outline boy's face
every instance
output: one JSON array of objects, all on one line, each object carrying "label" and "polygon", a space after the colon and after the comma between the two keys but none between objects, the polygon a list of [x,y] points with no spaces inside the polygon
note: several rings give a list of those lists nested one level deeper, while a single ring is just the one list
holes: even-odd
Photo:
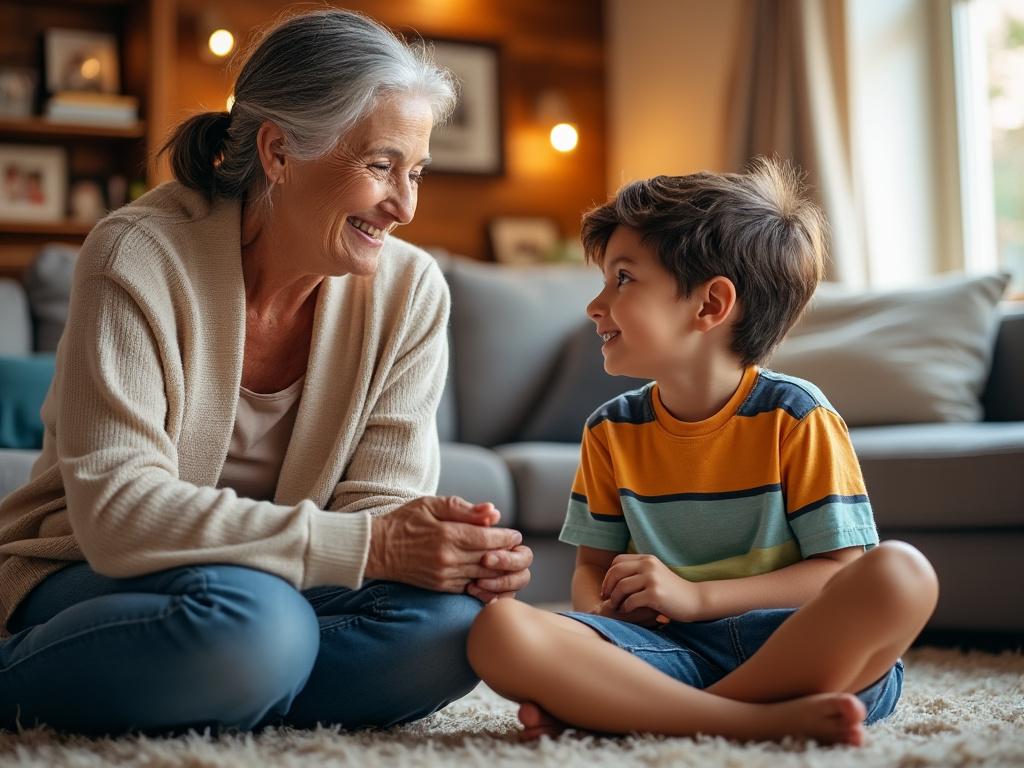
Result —
[{"label": "boy's face", "polygon": [[633,229],[619,225],[608,241],[603,260],[604,289],[587,307],[587,313],[604,339],[602,347],[606,370],[609,374],[659,379],[693,359],[697,335],[691,327],[699,308],[699,299],[679,297],[677,280],[661,263],[654,249],[642,243],[640,234]]}]

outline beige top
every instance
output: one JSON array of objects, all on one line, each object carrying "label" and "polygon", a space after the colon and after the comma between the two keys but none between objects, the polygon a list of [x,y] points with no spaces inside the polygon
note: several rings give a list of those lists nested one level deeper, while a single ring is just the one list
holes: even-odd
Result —
[{"label": "beige top", "polygon": [[294,425],[272,501],[247,499],[228,488],[216,488],[229,449],[241,381],[245,326],[245,296],[241,265],[239,201],[217,200],[211,204],[200,194],[171,181],[107,217],[92,230],[78,256],[66,328],[58,349],[56,373],[43,407],[44,445],[27,484],[0,501],[0,623],[4,624],[24,596],[49,574],[84,558],[100,574],[121,579],[188,564],[231,563],[277,574],[299,589],[325,584],[360,587],[369,544],[371,515],[386,514],[407,501],[436,492],[440,456],[434,417],[447,371],[448,290],[438,267],[430,255],[390,236],[382,248],[375,276],[327,277],[319,288],[308,366]]},{"label": "beige top", "polygon": [[304,375],[287,388],[275,393],[257,393],[240,386],[234,426],[226,460],[216,487],[230,487],[241,497],[272,500],[294,425],[302,390]]}]

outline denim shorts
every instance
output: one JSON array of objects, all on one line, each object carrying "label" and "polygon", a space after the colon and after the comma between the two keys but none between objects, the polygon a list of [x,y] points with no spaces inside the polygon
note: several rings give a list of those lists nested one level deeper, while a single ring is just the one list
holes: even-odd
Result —
[{"label": "denim shorts", "polygon": [[[794,609],[753,610],[741,615],[708,622],[674,622],[651,629],[618,620],[587,613],[561,612],[566,616],[589,626],[609,641],[677,680],[693,687],[702,689],[714,684],[753,655],[776,629],[793,613]],[[898,659],[894,666],[877,681],[856,694],[865,706],[867,713],[865,724],[871,724],[890,715],[894,710],[901,694],[904,669],[902,661]]]}]

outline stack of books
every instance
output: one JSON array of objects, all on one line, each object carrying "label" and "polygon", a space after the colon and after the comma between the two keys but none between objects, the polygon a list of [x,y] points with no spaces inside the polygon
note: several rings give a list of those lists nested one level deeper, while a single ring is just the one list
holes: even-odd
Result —
[{"label": "stack of books", "polygon": [[79,91],[62,91],[53,95],[46,104],[46,118],[55,122],[85,123],[93,125],[116,126],[133,126],[138,120],[138,99],[132,96]]}]

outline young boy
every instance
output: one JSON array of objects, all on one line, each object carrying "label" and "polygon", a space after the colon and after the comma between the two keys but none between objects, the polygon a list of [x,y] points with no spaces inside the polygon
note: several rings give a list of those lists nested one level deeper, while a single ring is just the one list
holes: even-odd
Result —
[{"label": "young boy", "polygon": [[583,241],[587,257],[602,268],[605,287],[586,309],[601,336],[607,372],[653,379],[651,384],[606,403],[588,420],[561,540],[578,546],[572,593],[573,613],[551,614],[512,600],[495,601],[482,611],[471,631],[467,650],[474,669],[497,692],[519,702],[525,738],[555,733],[568,726],[615,733],[643,731],[674,735],[711,734],[742,739],[812,738],[825,743],[861,744],[863,726],[892,713],[900,694],[903,668],[899,659],[934,611],[938,589],[934,572],[920,552],[898,541],[879,544],[872,513],[845,423],[811,383],[758,368],[798,318],[821,279],[826,225],[818,209],[805,199],[793,168],[761,160],[747,174],[663,176],[625,186],[613,200],[584,216]]}]

